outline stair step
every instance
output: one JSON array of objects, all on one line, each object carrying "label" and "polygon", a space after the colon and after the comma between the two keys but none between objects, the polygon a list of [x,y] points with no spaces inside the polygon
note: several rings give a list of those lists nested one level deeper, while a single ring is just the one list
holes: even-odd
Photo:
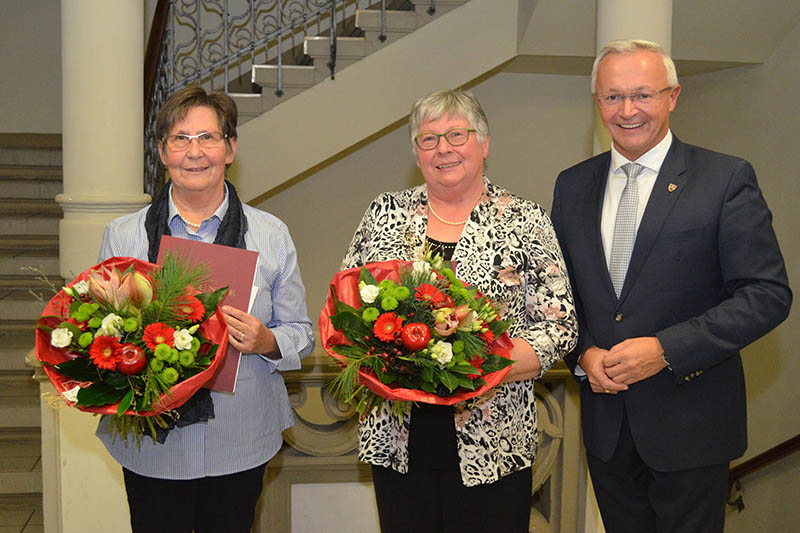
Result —
[{"label": "stair step", "polygon": [[[304,89],[316,84],[315,73],[315,69],[313,66],[299,65],[284,65],[281,67],[282,85],[283,89],[298,88]],[[252,78],[253,82],[265,88],[262,95],[268,92],[268,88],[276,89],[278,85],[278,65],[254,65],[252,68]]]},{"label": "stair step", "polygon": [[356,26],[365,32],[365,39],[375,50],[395,41],[412,32],[417,28],[418,22],[416,13],[412,11],[386,11],[386,21],[385,40],[381,41],[380,39],[382,28],[380,10],[358,10],[356,13]]},{"label": "stair step", "polygon": [[39,383],[33,379],[33,369],[21,371],[0,371],[0,428],[12,428],[16,431],[20,428],[37,428],[41,426],[39,391]]},{"label": "stair step", "polygon": [[32,323],[28,323],[25,330],[7,330],[3,331],[3,326],[0,322],[0,371],[26,371],[30,372],[31,370],[26,364],[26,357],[30,351],[34,348],[35,342],[35,336]]},{"label": "stair step", "polygon": [[435,12],[432,14],[428,12],[432,4],[432,0],[412,0],[417,14],[419,19],[427,22],[452,10],[464,4],[468,0],[435,0]]},{"label": "stair step", "polygon": [[[64,279],[59,277],[43,279],[37,275],[0,275],[0,294],[5,290],[33,290],[40,291],[43,289],[48,291],[53,290],[59,290],[64,284]],[[44,294],[44,297],[49,299],[50,295]]]},{"label": "stair step", "polygon": [[0,494],[17,494],[21,493],[28,494],[36,494],[42,492],[42,480],[41,465],[39,465],[37,470],[30,472],[0,472]]},{"label": "stair step", "polygon": [[48,301],[52,298],[53,294],[49,289],[0,289],[0,321],[5,320],[25,320],[34,321],[38,320]]},{"label": "stair step", "polygon": [[32,443],[37,444],[41,442],[41,432],[40,428],[7,428],[0,431],[0,443],[12,442],[17,443]]},{"label": "stair step", "polygon": [[51,199],[15,199],[1,198],[0,203],[0,234],[7,235],[51,235],[58,234],[60,221],[62,214],[61,207]]},{"label": "stair step", "polygon": [[0,250],[12,250],[21,252],[28,251],[54,251],[58,254],[59,244],[59,235],[7,235],[0,235]]},{"label": "stair step", "polygon": [[[5,519],[3,526],[7,529],[0,529],[0,531],[6,531],[16,533],[40,533],[44,531],[43,526],[43,502],[42,495],[36,493],[26,494],[10,493],[8,494],[0,494],[0,513]],[[9,526],[18,526],[13,528]]]},{"label": "stair step", "polygon": [[62,213],[61,206],[52,199],[26,199],[22,200],[18,199],[0,198],[0,215],[32,215],[50,217],[60,217]]},{"label": "stair step", "polygon": [[32,165],[30,166],[0,166],[0,188],[4,198],[25,199],[52,199],[63,190],[62,175],[62,167]]},{"label": "stair step", "polygon": [[[336,62],[335,69],[337,73],[361,59],[370,53],[371,48],[364,37],[336,37]],[[304,53],[312,58],[316,72],[318,80],[324,79],[330,76],[330,71],[328,64],[330,57],[330,37],[321,36],[306,37],[304,41]]]},{"label": "stair step", "polygon": [[48,248],[15,250],[4,248],[0,245],[0,275],[24,275],[31,268],[35,268],[42,272],[50,278],[55,278],[60,277],[60,268],[58,247],[54,249]]},{"label": "stair step", "polygon": [[62,151],[60,147],[55,148],[0,147],[0,165],[23,166],[53,166],[60,167],[62,164]]},{"label": "stair step", "polygon": [[241,125],[258,116],[262,113],[261,94],[253,93],[228,93],[236,103],[238,111],[239,125]]}]

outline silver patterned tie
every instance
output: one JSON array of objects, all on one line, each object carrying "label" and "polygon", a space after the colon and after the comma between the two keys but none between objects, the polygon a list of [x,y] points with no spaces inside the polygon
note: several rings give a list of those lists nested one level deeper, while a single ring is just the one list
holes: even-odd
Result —
[{"label": "silver patterned tie", "polygon": [[627,181],[621,196],[619,206],[616,214],[609,269],[611,278],[617,297],[620,295],[634,246],[636,234],[636,225],[638,205],[638,187],[636,179],[644,167],[636,163],[627,163],[621,167],[626,175]]}]

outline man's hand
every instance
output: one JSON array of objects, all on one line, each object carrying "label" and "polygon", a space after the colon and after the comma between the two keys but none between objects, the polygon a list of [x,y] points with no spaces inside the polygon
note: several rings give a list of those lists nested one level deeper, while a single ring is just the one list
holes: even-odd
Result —
[{"label": "man's hand", "polygon": [[629,385],[651,377],[667,366],[663,358],[664,351],[660,341],[655,337],[640,337],[628,339],[612,347],[608,352],[603,361],[605,372],[615,383]]},{"label": "man's hand", "polygon": [[614,394],[628,389],[627,384],[616,382],[607,374],[606,369],[605,361],[609,354],[609,351],[596,347],[591,347],[586,350],[579,359],[579,364],[586,373],[590,385],[593,392],[597,393]]}]

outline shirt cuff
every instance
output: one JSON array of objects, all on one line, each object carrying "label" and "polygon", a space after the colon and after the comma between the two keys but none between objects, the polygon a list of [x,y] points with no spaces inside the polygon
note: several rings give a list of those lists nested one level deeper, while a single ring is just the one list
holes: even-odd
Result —
[{"label": "shirt cuff", "polygon": [[285,371],[296,370],[301,368],[300,358],[295,345],[290,336],[279,326],[270,329],[274,336],[280,355],[277,359],[270,358],[262,354],[258,354],[272,367],[271,371]]}]

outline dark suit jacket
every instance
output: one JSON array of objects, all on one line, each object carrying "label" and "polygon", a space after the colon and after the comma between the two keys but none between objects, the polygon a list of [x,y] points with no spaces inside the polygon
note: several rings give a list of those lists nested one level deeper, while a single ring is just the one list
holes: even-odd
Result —
[{"label": "dark suit jacket", "polygon": [[775,328],[788,314],[792,297],[779,247],[771,223],[771,214],[758,187],[753,168],[747,161],[685,144],[674,138],[648,201],[638,232],[626,279],[619,300],[615,295],[606,263],[600,233],[601,210],[610,162],[609,151],[561,172],[555,186],[552,218],[570,272],[580,326],[578,347],[565,359],[573,372],[579,356],[592,345],[607,349],[627,338],[657,336],[673,369],[666,369],[617,395],[594,394],[584,378],[581,387],[582,422],[586,449],[605,461],[613,455],[619,435],[624,407],[638,451],[649,467],[661,471],[673,471],[726,462],[743,454],[746,447],[745,383],[739,350]]}]

